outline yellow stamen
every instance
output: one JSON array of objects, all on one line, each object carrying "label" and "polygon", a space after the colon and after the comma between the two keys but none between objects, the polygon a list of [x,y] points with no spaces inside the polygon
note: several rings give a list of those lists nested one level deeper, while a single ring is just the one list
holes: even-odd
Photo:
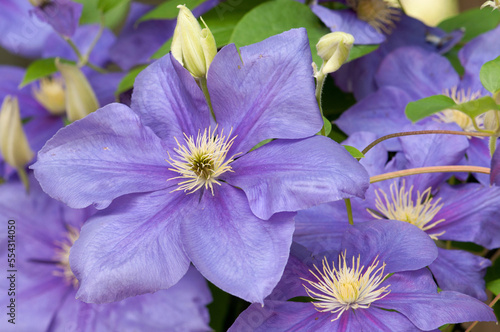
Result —
[{"label": "yellow stamen", "polygon": [[394,22],[399,20],[400,11],[391,4],[390,1],[382,0],[347,0],[347,4],[355,10],[359,19],[368,23],[379,32],[382,33],[389,34],[396,27]]},{"label": "yellow stamen", "polygon": [[[376,208],[388,219],[404,221],[414,225],[426,232],[445,220],[443,219],[433,222],[434,216],[442,209],[443,204],[438,205],[441,199],[439,198],[434,203],[431,197],[431,187],[427,188],[423,193],[417,192],[417,198],[415,203],[412,198],[413,185],[407,192],[405,188],[404,180],[400,189],[395,181],[390,187],[391,200],[389,199],[385,192],[379,189],[375,191],[376,197]],[[442,235],[446,232],[432,234],[428,234],[432,239],[437,240],[437,237]],[[375,218],[382,219],[382,217],[368,209],[368,212]],[[379,191],[383,195],[384,203],[379,193]]]},{"label": "yellow stamen", "polygon": [[388,275],[384,275],[385,262],[377,269],[379,263],[377,256],[372,264],[365,270],[364,266],[360,266],[360,256],[355,260],[352,256],[352,263],[350,269],[347,265],[346,260],[346,254],[344,251],[339,257],[339,265],[337,270],[333,262],[331,268],[325,256],[322,262],[323,268],[322,273],[314,264],[317,274],[310,270],[311,273],[318,281],[312,281],[302,278],[301,279],[305,281],[317,291],[310,290],[306,285],[303,285],[308,295],[318,302],[312,302],[319,312],[330,312],[337,315],[332,321],[339,319],[342,313],[350,308],[354,309],[363,308],[367,308],[374,302],[383,298],[391,292],[386,289],[391,285],[380,287],[381,283],[385,280]]},{"label": "yellow stamen", "polygon": [[57,242],[56,244],[57,246],[55,258],[58,262],[57,266],[61,269],[54,271],[54,275],[61,276],[66,280],[68,284],[72,284],[76,288],[78,288],[78,281],[70,268],[69,259],[70,250],[74,243],[79,237],[79,231],[75,228],[71,226],[67,225],[67,230],[66,239],[62,242]]},{"label": "yellow stamen", "polygon": [[239,153],[227,158],[227,155],[236,137],[236,135],[230,139],[231,131],[227,137],[225,137],[222,130],[220,134],[216,134],[217,126],[212,132],[210,128],[204,130],[202,135],[199,130],[196,140],[192,137],[188,137],[185,133],[185,144],[183,145],[175,138],[178,148],[173,148],[178,157],[177,161],[169,155],[168,163],[174,168],[168,168],[180,175],[172,178],[168,180],[179,179],[185,180],[178,183],[178,188],[173,191],[181,190],[189,194],[194,192],[203,187],[206,189],[210,188],[212,195],[214,194],[213,187],[214,184],[221,185],[217,178],[225,172],[233,172],[230,164]]}]

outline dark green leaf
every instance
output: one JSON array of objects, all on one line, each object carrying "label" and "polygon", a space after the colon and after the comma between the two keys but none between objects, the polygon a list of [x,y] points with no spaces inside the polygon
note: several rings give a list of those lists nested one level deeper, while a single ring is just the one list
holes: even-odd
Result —
[{"label": "dark green leaf", "polygon": [[380,46],[378,45],[353,45],[349,55],[348,62],[356,59],[374,51]]},{"label": "dark green leaf", "polygon": [[98,0],[98,9],[102,11],[102,13],[106,13],[111,10],[118,6],[120,6],[128,4],[131,1],[129,0]]},{"label": "dark green leaf", "polygon": [[442,95],[437,95],[418,100],[410,103],[406,106],[405,112],[407,117],[413,122],[415,122],[433,114],[446,109],[456,106],[456,103],[450,98],[446,96]]},{"label": "dark green leaf", "polygon": [[185,5],[188,9],[192,10],[207,0],[170,0],[172,1],[167,1],[161,4],[141,17],[137,22],[138,23],[149,20],[161,20],[174,19],[178,16],[179,10],[177,7],[179,5]]},{"label": "dark green leaf", "polygon": [[[114,28],[121,24],[127,15],[130,3],[130,0],[117,0],[116,6],[114,6],[105,13],[105,25],[110,28]],[[83,4],[83,9],[82,14],[80,18],[80,24],[88,24],[99,23],[100,19],[100,13],[101,11],[98,6],[98,2],[102,0],[72,0],[74,1]],[[113,3],[113,0],[109,0],[105,2]]]},{"label": "dark green leaf", "polygon": [[147,65],[143,65],[137,67],[133,69],[123,78],[119,84],[115,93],[115,95],[118,95],[132,88],[134,84],[135,80],[137,76],[141,71],[147,67]]},{"label": "dark green leaf", "polygon": [[486,63],[481,67],[480,74],[480,78],[483,85],[487,90],[494,94],[498,91],[500,91],[500,56]]},{"label": "dark green leaf", "polygon": [[500,279],[496,279],[496,280],[488,282],[486,285],[486,288],[490,290],[490,291],[496,295],[500,293]]},{"label": "dark green leaf", "polygon": [[[35,61],[30,64],[26,70],[25,74],[21,83],[19,87],[23,87],[30,83],[39,79],[53,74],[57,72],[57,69],[55,65],[55,58],[48,58],[44,59],[40,59]],[[73,63],[75,62],[67,60],[61,59],[60,60],[65,63]]]},{"label": "dark green leaf", "polygon": [[462,65],[458,56],[459,50],[461,49],[459,45],[455,45],[453,48],[444,55],[450,62],[457,73],[461,76],[463,76],[464,72],[465,71],[463,66]]},{"label": "dark green leaf", "polygon": [[347,145],[343,145],[344,148],[355,158],[364,158],[364,154],[354,147]]},{"label": "dark green leaf", "polygon": [[463,28],[465,29],[465,34],[462,41],[467,42],[479,35],[495,28],[500,22],[500,12],[485,9],[481,10],[478,8],[463,12],[440,23],[438,27],[448,32],[458,29]]},{"label": "dark green leaf", "polygon": [[309,7],[301,3],[291,0],[276,0],[261,4],[250,11],[240,20],[234,30],[229,42],[233,42],[239,47],[256,43],[274,35],[279,34],[290,29],[303,27],[307,29],[313,59],[319,67],[322,62],[321,58],[317,55],[315,46],[321,37],[331,31],[322,25],[319,20]]}]

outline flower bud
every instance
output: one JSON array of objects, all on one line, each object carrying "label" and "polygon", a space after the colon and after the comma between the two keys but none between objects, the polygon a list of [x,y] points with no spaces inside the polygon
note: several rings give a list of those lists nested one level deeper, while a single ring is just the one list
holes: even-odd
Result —
[{"label": "flower bud", "polygon": [[320,72],[325,75],[334,72],[339,69],[344,62],[348,59],[350,51],[354,42],[354,37],[350,34],[342,32],[332,32],[322,37],[319,41],[316,46],[318,54],[323,60],[323,63]]},{"label": "flower bud", "polygon": [[490,1],[487,1],[482,4],[480,8],[481,9],[482,9],[489,6],[493,8],[493,10],[498,9],[500,10],[500,0],[494,0]]},{"label": "flower bud", "polygon": [[171,51],[174,58],[178,61],[196,78],[205,77],[209,67],[217,51],[215,40],[210,30],[203,21],[205,27],[203,30],[197,20],[191,12],[186,6],[180,5],[176,7],[180,9],[174,34],[171,46]]},{"label": "flower bud", "polygon": [[489,130],[493,131],[499,129],[500,122],[500,111],[491,110],[487,112],[486,112],[483,119],[484,129]]},{"label": "flower bud", "polygon": [[65,90],[63,84],[63,80],[60,78],[53,77],[55,78],[42,78],[39,82],[39,87],[33,87],[33,94],[36,100],[49,111],[52,115],[64,115],[66,107],[65,104]]},{"label": "flower bud", "polygon": [[4,159],[8,164],[17,169],[24,168],[26,164],[32,160],[34,156],[34,153],[31,149],[28,143],[27,138],[23,130],[20,115],[19,105],[17,98],[9,95],[5,97],[0,110],[0,151],[2,154]]},{"label": "flower bud", "polygon": [[68,120],[72,122],[83,118],[87,115],[93,112],[99,108],[99,104],[94,92],[85,76],[77,66],[72,64],[62,63],[56,58],[56,66],[65,81],[66,91],[65,105],[67,113]]}]

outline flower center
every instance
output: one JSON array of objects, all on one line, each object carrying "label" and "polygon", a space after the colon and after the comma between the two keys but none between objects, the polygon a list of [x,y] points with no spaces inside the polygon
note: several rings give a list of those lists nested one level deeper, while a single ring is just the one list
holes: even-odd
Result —
[{"label": "flower center", "polygon": [[56,115],[63,115],[66,109],[65,102],[65,91],[62,79],[54,77],[52,78],[42,78],[39,82],[39,87],[33,87],[33,94],[36,100],[48,110],[51,114]]},{"label": "flower center", "polygon": [[[434,201],[431,197],[431,187],[427,188],[423,193],[417,192],[417,198],[414,203],[412,196],[413,186],[406,192],[404,180],[400,189],[395,182],[390,186],[391,199],[389,199],[386,193],[382,190],[375,191],[376,197],[376,207],[387,219],[398,220],[410,223],[418,227],[424,231],[428,231],[446,219],[441,219],[432,223],[435,216],[442,208],[443,204],[438,205],[441,199],[440,198]],[[428,234],[432,239],[437,240],[437,237],[446,233],[444,232],[433,234]],[[382,219],[381,216],[367,209],[372,216],[378,219]],[[383,195],[383,201],[379,194]]]},{"label": "flower center", "polygon": [[195,139],[184,134],[184,144],[181,144],[175,137],[178,147],[174,149],[177,159],[169,155],[167,162],[173,167],[168,169],[176,172],[180,175],[172,178],[168,180],[179,179],[183,180],[178,183],[178,188],[173,191],[181,190],[189,194],[194,192],[203,187],[206,189],[210,188],[213,196],[213,184],[221,185],[217,178],[225,172],[233,172],[230,164],[239,153],[228,158],[227,154],[233,143],[236,136],[230,138],[231,132],[225,137],[222,130],[220,134],[216,134],[216,127],[213,131],[209,128],[204,130],[202,135],[200,131]]},{"label": "flower center", "polygon": [[347,0],[347,4],[355,10],[359,19],[368,23],[380,33],[388,34],[396,27],[394,22],[399,20],[399,10],[393,6],[388,1],[382,0]]},{"label": "flower center", "polygon": [[78,281],[70,268],[69,259],[70,250],[74,243],[79,237],[79,231],[75,228],[71,226],[67,225],[67,230],[66,238],[61,242],[56,243],[57,246],[55,258],[57,262],[58,270],[54,271],[54,275],[61,276],[66,280],[68,284],[72,284],[76,289],[78,286]]},{"label": "flower center", "polygon": [[[436,121],[446,123],[455,123],[459,125],[464,131],[475,131],[474,126],[470,117],[464,113],[457,110],[447,109],[436,114]],[[450,89],[446,89],[442,94],[451,98],[457,104],[459,104],[475,100],[481,97],[481,92],[479,91],[472,93],[471,90],[458,90],[456,86]],[[482,126],[483,116],[479,116],[475,118],[479,126]]]},{"label": "flower center", "polygon": [[350,308],[354,309],[363,308],[368,308],[371,303],[384,297],[391,292],[386,290],[390,285],[383,287],[379,287],[388,275],[384,276],[385,262],[381,266],[377,268],[379,262],[376,257],[370,266],[366,269],[360,265],[360,256],[355,260],[353,256],[351,267],[347,267],[345,251],[339,257],[339,265],[337,270],[333,262],[331,268],[325,256],[322,262],[323,268],[321,272],[315,265],[316,273],[311,270],[309,270],[318,281],[312,281],[301,278],[311,286],[312,290],[303,284],[308,296],[317,301],[313,303],[317,310],[321,312],[330,312],[338,315],[332,321],[339,319],[342,313]]}]

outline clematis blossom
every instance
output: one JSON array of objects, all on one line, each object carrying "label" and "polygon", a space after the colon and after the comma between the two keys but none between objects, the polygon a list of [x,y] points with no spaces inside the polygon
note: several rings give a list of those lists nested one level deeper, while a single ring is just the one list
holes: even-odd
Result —
[{"label": "clematis blossom", "polygon": [[[29,196],[20,182],[12,181],[0,186],[0,216],[4,221],[13,220],[16,232],[14,238],[16,255],[14,264],[16,277],[15,302],[17,315],[13,320],[14,324],[9,322],[13,317],[7,316],[0,321],[0,330],[4,332],[27,331],[37,331],[41,332],[92,331],[98,332],[117,331],[131,332],[136,331],[210,331],[208,311],[206,306],[212,299],[206,281],[192,266],[180,282],[168,290],[164,290],[109,304],[86,304],[74,298],[79,286],[69,266],[68,258],[71,245],[77,237],[84,221],[96,211],[92,208],[74,210],[51,198],[42,191],[35,179],[30,176],[31,190]],[[1,255],[7,258],[8,239],[7,226],[0,232]],[[4,292],[0,296],[0,304],[5,307],[9,306],[11,296]],[[2,277],[0,284],[5,289],[9,288],[10,280]]]},{"label": "clematis blossom", "polygon": [[[362,331],[368,328],[386,331],[426,331],[438,329],[442,325],[467,321],[496,321],[495,314],[487,305],[469,296],[454,291],[438,291],[431,274],[425,267],[436,258],[437,249],[428,236],[420,230],[404,222],[389,220],[385,221],[372,221],[351,226],[344,232],[338,249],[330,250],[315,255],[296,243],[292,245],[291,254],[281,281],[263,305],[253,304],[241,314],[229,330],[233,332],[246,331]],[[297,297],[310,300],[296,302]]]},{"label": "clematis blossom", "polygon": [[[238,50],[234,45],[225,46],[215,57],[206,78],[216,123],[212,116],[203,94],[192,75],[169,54],[148,67],[137,77],[130,108],[121,104],[111,104],[60,130],[43,148],[33,169],[45,192],[74,208],[82,208],[93,204],[101,210],[85,224],[71,254],[71,266],[81,284],[77,297],[87,302],[106,302],[174,286],[186,272],[191,261],[205,277],[225,291],[252,302],[262,302],[279,280],[287,260],[294,227],[293,212],[324,202],[355,196],[362,197],[368,185],[368,173],[339,145],[327,137],[314,136],[324,125],[315,99],[309,45],[305,29],[295,29]],[[266,138],[275,140],[256,149],[251,149]]]}]

